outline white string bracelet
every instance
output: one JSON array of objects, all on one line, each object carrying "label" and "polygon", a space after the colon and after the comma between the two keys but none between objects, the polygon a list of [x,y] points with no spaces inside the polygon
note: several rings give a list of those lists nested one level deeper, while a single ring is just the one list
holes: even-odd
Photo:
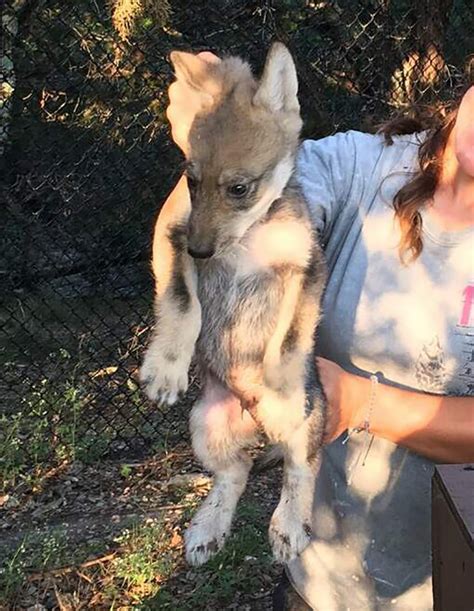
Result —
[{"label": "white string bracelet", "polygon": [[[361,465],[364,466],[368,455],[371,448],[374,437],[370,432],[370,427],[371,419],[376,400],[377,390],[379,381],[378,378],[378,373],[370,375],[371,386],[369,398],[366,409],[365,417],[360,425],[348,430],[346,437],[342,442],[344,445],[348,441],[350,436],[354,433],[359,433],[364,432],[366,436],[366,441],[361,447],[354,460],[348,470],[348,485],[351,485],[354,476],[359,464],[365,444],[367,447]],[[367,443],[368,438],[370,435],[370,441]]]},{"label": "white string bracelet", "polygon": [[367,404],[364,419],[361,424],[348,430],[347,434],[342,443],[346,444],[352,434],[357,433],[366,432],[368,435],[370,432],[370,427],[371,419],[376,400],[377,390],[379,382],[378,377],[378,372],[370,376],[371,385],[369,398]]},{"label": "white string bracelet", "polygon": [[372,414],[374,409],[378,386],[378,382],[379,383],[377,374],[372,374],[370,377],[371,385],[370,394],[366,409],[366,414],[362,424],[354,428],[353,431],[357,433],[364,432],[370,433],[370,426]]}]

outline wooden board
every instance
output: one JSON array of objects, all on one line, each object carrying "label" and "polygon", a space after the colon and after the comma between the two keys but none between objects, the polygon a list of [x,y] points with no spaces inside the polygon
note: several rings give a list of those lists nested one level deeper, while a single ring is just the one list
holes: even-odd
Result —
[{"label": "wooden board", "polygon": [[432,531],[434,611],[474,611],[474,465],[441,465],[436,467],[432,487]]}]

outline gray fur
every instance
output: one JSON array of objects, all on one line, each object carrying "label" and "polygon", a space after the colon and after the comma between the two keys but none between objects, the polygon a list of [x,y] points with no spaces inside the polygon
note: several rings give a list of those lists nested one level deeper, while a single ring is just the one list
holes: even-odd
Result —
[{"label": "gray fur", "polygon": [[[270,52],[260,85],[241,61],[225,60],[209,73],[195,56],[173,53],[176,71],[195,88],[202,89],[211,110],[198,118],[191,131],[188,167],[190,210],[165,232],[172,251],[169,287],[157,301],[157,326],[146,369],[153,372],[153,360],[161,355],[160,306],[166,301],[166,313],[177,310],[176,333],[185,333],[179,326],[180,316],[200,321],[200,331],[195,342],[196,361],[206,382],[203,395],[190,416],[195,455],[215,474],[215,486],[186,533],[187,560],[196,565],[204,562],[223,546],[238,499],[244,488],[252,462],[242,449],[253,441],[253,430],[247,414],[243,429],[211,431],[212,414],[219,421],[219,410],[229,410],[229,429],[233,402],[237,400],[273,442],[279,443],[285,459],[283,494],[271,522],[270,537],[276,559],[287,561],[303,550],[310,536],[311,501],[325,422],[325,398],[317,374],[314,353],[314,336],[325,279],[325,262],[303,198],[291,174],[301,124],[296,93],[296,75],[291,57],[283,45],[275,45]],[[173,380],[173,370],[148,374],[145,381],[153,390],[153,397],[170,396],[165,380]],[[254,236],[259,235],[270,252],[261,252],[265,262],[261,264]],[[289,237],[288,254],[279,256],[278,239]],[[192,268],[198,278],[195,290],[184,272]],[[168,345],[162,363],[176,356]],[[243,186],[243,195],[234,193],[236,185]],[[278,409],[279,417],[272,420],[272,408]],[[299,236],[303,236],[302,252],[298,252]],[[285,231],[296,231],[294,242]],[[277,172],[289,172],[283,181]],[[218,433],[222,436],[219,442],[212,441]],[[221,513],[215,513],[218,500]],[[194,311],[198,301],[201,312]]]}]

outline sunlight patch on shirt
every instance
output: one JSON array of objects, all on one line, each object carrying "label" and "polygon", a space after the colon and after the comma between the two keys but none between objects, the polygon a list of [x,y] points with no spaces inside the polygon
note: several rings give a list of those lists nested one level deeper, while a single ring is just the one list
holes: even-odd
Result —
[{"label": "sunlight patch on shirt", "polygon": [[365,219],[362,231],[364,242],[368,251],[372,253],[377,252],[385,252],[396,253],[400,239],[400,231],[398,222],[394,220],[393,223],[387,222],[387,215],[384,211],[384,214],[370,216]]},{"label": "sunlight patch on shirt", "polygon": [[[328,543],[316,540],[302,552],[298,560],[290,565],[291,575],[298,584],[298,588],[306,599],[319,609],[326,611],[338,611],[342,609],[371,609],[372,595],[372,587],[364,572],[360,559],[360,550],[355,551],[351,544],[334,542]],[[314,575],[318,575],[318,579],[313,579]],[[350,587],[351,580],[355,587]]]},{"label": "sunlight patch on shirt", "polygon": [[450,259],[450,264],[462,275],[469,277],[474,281],[474,239],[473,241],[464,243],[453,249]]},{"label": "sunlight patch on shirt", "polygon": [[384,443],[381,439],[373,440],[370,444],[371,436],[360,433],[358,439],[348,443],[348,450],[346,460],[346,470],[352,492],[363,498],[369,503],[378,495],[386,491],[391,473],[391,455],[396,449],[396,445]]}]

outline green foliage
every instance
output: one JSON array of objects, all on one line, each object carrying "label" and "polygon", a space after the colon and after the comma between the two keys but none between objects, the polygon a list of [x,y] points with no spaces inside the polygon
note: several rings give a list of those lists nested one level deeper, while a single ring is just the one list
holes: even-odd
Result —
[{"label": "green foliage", "polygon": [[222,550],[204,566],[198,570],[206,578],[195,594],[196,603],[200,599],[207,599],[217,606],[231,603],[237,590],[257,591],[261,578],[261,572],[270,567],[272,563],[271,551],[268,542],[266,528],[262,528],[262,524],[267,524],[261,506],[248,503],[240,505],[237,515],[238,526],[233,529],[232,534]]},{"label": "green foliage", "polygon": [[167,552],[169,533],[160,521],[154,520],[147,520],[145,524],[137,525],[125,530],[115,540],[120,546],[121,552],[113,564],[114,581],[122,588],[126,588],[134,599],[138,601],[147,596],[155,595],[160,590],[160,582],[167,578],[172,572],[173,564],[171,557]]},{"label": "green foliage", "polygon": [[[204,566],[194,569],[184,564],[183,532],[196,506],[197,496],[189,491],[179,493],[175,500],[178,511],[165,512],[158,518],[149,518],[142,521],[132,518],[125,527],[123,521],[117,534],[107,528],[91,538],[87,530],[82,533],[70,525],[28,535],[11,551],[2,550],[3,556],[0,561],[0,608],[26,608],[32,605],[32,597],[42,603],[47,597],[46,592],[74,592],[76,601],[88,609],[92,599],[99,608],[129,608],[145,610],[166,609],[176,611],[194,609],[220,609],[249,595],[267,591],[275,574],[267,537],[268,517],[260,505],[249,499],[240,504],[232,534],[222,550]],[[37,575],[32,583],[31,574]]]},{"label": "green foliage", "polygon": [[63,527],[57,527],[46,533],[30,535],[22,540],[20,544],[0,560],[0,608],[10,609],[15,607],[14,602],[16,598],[26,587],[27,576],[33,573],[44,573],[70,565],[78,564],[88,558],[93,554],[101,553],[105,546],[95,542],[85,542],[78,545],[73,544]]},{"label": "green foliage", "polygon": [[[0,490],[4,491],[21,480],[25,481],[33,488],[39,485],[45,472],[52,467],[78,460],[89,462],[98,458],[106,450],[110,440],[106,435],[94,433],[88,426],[82,415],[89,401],[86,390],[73,371],[67,376],[59,380],[43,378],[29,386],[29,392],[22,397],[20,409],[15,412],[0,415]],[[57,357],[58,361],[66,361],[71,357],[65,349],[58,351]]]},{"label": "green foliage", "polygon": [[132,469],[129,465],[123,464],[120,469],[120,473],[123,478],[126,479],[131,476],[132,471]]},{"label": "green foliage", "polygon": [[112,0],[111,4],[112,14],[112,22],[115,29],[123,41],[127,41],[142,30],[148,30],[154,26],[158,27],[162,27],[167,24],[170,16],[171,9],[168,0]]},{"label": "green foliage", "polygon": [[13,485],[29,464],[38,476],[43,465],[48,463],[53,455],[55,463],[74,460],[82,448],[77,439],[77,428],[78,418],[83,407],[84,399],[79,388],[67,381],[59,385],[51,385],[47,379],[42,379],[39,383],[33,384],[30,394],[23,398],[21,410],[13,414],[0,416],[0,474],[3,488]]},{"label": "green foliage", "polygon": [[25,560],[26,542],[24,539],[22,542],[6,560],[3,566],[0,565],[0,608],[3,604],[7,608],[6,603],[10,601],[23,584],[25,579]]},{"label": "green foliage", "polygon": [[[238,592],[257,593],[262,586],[262,578],[270,573],[273,562],[267,536],[266,526],[268,519],[261,506],[248,501],[240,504],[237,511],[236,520],[232,533],[221,551],[204,565],[196,569],[192,577],[196,584],[191,593],[184,593],[181,601],[171,597],[166,585],[155,596],[142,603],[141,609],[171,609],[175,611],[183,609],[202,609],[205,600],[208,609],[219,609],[235,601]],[[188,520],[191,512],[189,510],[186,515]]]}]

